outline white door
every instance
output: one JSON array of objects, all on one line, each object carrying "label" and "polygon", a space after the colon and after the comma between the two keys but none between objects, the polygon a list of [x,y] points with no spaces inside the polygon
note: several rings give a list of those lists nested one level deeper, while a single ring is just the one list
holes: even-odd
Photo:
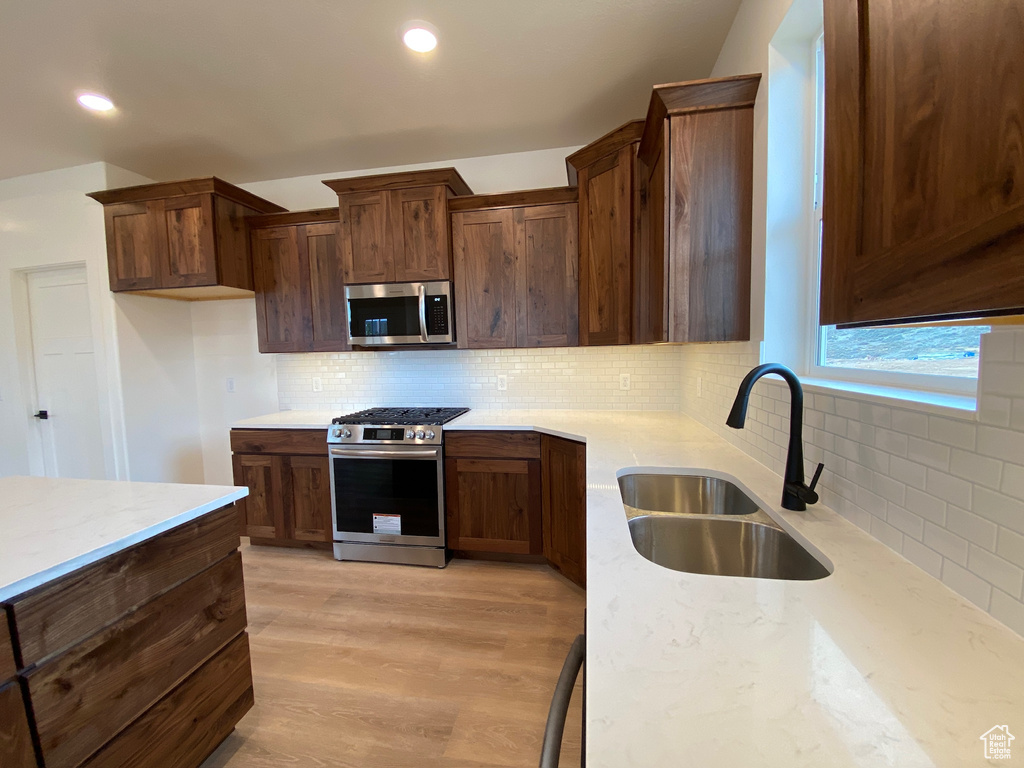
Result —
[{"label": "white door", "polygon": [[28,273],[28,292],[36,391],[35,405],[40,414],[45,410],[47,418],[37,418],[44,455],[44,470],[47,477],[104,479],[107,475],[105,470],[103,438],[100,418],[96,365],[85,267],[59,268]]}]

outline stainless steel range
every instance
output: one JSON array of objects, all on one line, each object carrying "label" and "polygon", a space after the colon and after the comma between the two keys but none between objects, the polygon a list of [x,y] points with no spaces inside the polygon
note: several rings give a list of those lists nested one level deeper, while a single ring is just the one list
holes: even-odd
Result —
[{"label": "stainless steel range", "polygon": [[328,433],[335,559],[437,566],[446,566],[443,446],[442,425],[467,412],[469,408],[373,408],[334,419]]}]

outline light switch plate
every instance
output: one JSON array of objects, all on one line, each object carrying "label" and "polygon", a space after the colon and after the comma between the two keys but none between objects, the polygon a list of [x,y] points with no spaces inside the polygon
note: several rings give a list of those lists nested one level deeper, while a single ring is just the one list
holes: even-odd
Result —
[{"label": "light switch plate", "polygon": [[226,391],[229,393],[235,393],[236,389],[235,388],[235,380],[232,376],[226,379]]},{"label": "light switch plate", "polygon": [[502,391],[506,391],[508,388],[508,382],[507,375],[497,375],[497,390]]},{"label": "light switch plate", "polygon": [[323,392],[323,386],[321,377],[312,377],[312,390],[315,392]]},{"label": "light switch plate", "polygon": [[620,390],[627,391],[631,389],[631,377],[629,373],[619,373],[619,386]]}]

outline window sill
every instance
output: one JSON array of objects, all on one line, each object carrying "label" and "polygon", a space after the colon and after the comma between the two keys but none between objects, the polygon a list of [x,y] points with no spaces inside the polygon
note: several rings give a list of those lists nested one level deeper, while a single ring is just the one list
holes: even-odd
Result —
[{"label": "window sill", "polygon": [[851,395],[859,399],[872,401],[880,405],[898,406],[949,417],[972,420],[976,418],[977,404],[977,397],[973,395],[962,395],[907,388],[876,385],[840,380],[801,377],[801,382],[806,391],[837,395]]}]

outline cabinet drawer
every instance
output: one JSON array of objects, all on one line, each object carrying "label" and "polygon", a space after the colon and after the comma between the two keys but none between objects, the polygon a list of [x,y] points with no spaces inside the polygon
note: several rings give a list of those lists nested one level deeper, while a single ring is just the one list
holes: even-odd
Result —
[{"label": "cabinet drawer", "polygon": [[254,703],[250,663],[248,634],[242,633],[182,683],[123,731],[84,764],[83,768],[162,768],[166,766],[197,766],[229,735],[235,725]]},{"label": "cabinet drawer", "polygon": [[327,456],[327,430],[323,429],[232,429],[230,433],[231,451],[237,453],[302,454]]},{"label": "cabinet drawer", "polygon": [[540,435],[534,432],[522,431],[459,431],[448,431],[445,435],[445,456],[451,458],[465,457],[474,458],[511,458],[534,459],[540,458]]},{"label": "cabinet drawer", "polygon": [[0,686],[15,676],[17,671],[12,642],[10,635],[7,616],[2,607],[0,607]]},{"label": "cabinet drawer", "polygon": [[21,690],[16,681],[4,685],[0,684],[0,765],[4,768],[36,768],[37,765],[31,739],[28,721]]},{"label": "cabinet drawer", "polygon": [[47,768],[74,768],[163,697],[183,679],[246,628],[241,556],[237,552],[136,610],[119,623],[105,629],[25,675],[43,757]]},{"label": "cabinet drawer", "polygon": [[136,607],[149,601],[225,557],[239,546],[237,511],[229,505],[77,571],[59,580],[13,599],[9,605],[18,631],[18,643],[22,667],[28,667],[111,624]]}]

